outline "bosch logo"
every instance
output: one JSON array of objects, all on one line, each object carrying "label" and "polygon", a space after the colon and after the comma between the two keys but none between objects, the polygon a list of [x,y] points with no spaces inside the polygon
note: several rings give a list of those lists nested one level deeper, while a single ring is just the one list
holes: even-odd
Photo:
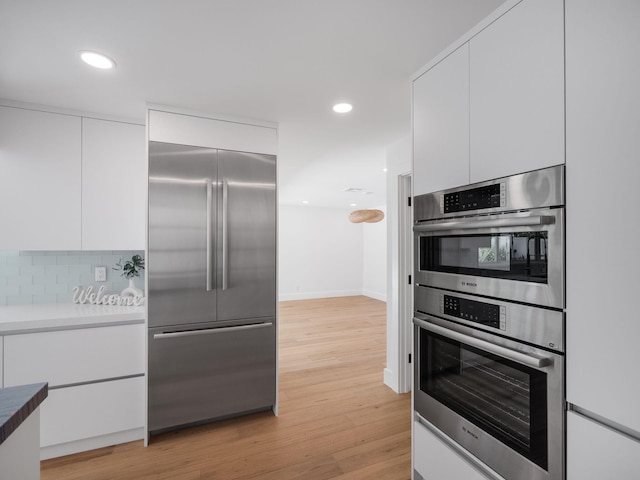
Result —
[{"label": "bosch logo", "polygon": [[478,436],[469,430],[465,427],[463,425],[462,429],[463,431],[477,440],[478,438]]}]

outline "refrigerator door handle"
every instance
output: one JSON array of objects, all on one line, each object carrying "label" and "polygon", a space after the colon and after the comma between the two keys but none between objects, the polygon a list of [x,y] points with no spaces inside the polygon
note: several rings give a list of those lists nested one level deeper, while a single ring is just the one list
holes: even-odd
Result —
[{"label": "refrigerator door handle", "polygon": [[212,261],[213,255],[212,251],[213,247],[212,234],[213,233],[212,226],[212,213],[213,207],[212,203],[213,199],[213,187],[211,178],[205,178],[207,192],[206,209],[206,291],[210,291],[213,289],[212,270]]},{"label": "refrigerator door handle", "polygon": [[227,290],[228,286],[228,209],[228,182],[225,180],[222,181],[222,290]]},{"label": "refrigerator door handle", "polygon": [[179,337],[196,336],[220,333],[226,333],[238,331],[254,330],[259,329],[272,327],[272,323],[261,323],[257,324],[243,325],[237,326],[225,327],[221,327],[205,329],[174,332],[153,334],[154,340],[166,339]]}]

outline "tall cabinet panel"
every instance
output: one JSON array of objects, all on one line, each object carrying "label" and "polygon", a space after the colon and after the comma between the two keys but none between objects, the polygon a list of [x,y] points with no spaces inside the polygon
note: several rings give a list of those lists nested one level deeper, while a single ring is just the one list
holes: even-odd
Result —
[{"label": "tall cabinet panel", "polygon": [[640,362],[640,323],[638,319],[637,297],[640,290],[640,257],[636,251],[640,232],[637,207],[640,203],[640,163],[637,156],[640,151],[640,62],[637,51],[640,40],[640,2],[630,1],[566,0],[567,126],[567,401],[607,419],[640,432],[640,384],[636,370]]},{"label": "tall cabinet panel", "polygon": [[82,118],[82,249],[87,250],[145,250],[146,195],[147,165],[145,154],[145,126],[87,118]]},{"label": "tall cabinet panel", "polygon": [[470,40],[470,179],[471,183],[564,163],[564,33],[562,0],[524,0]]},{"label": "tall cabinet panel", "polygon": [[80,250],[81,206],[80,202],[81,178],[80,172],[81,158],[81,140],[80,117],[9,107],[0,106],[0,197],[0,223],[2,230],[0,237],[0,249],[17,250]]},{"label": "tall cabinet panel", "polygon": [[413,184],[414,196],[469,183],[469,55],[468,44],[464,44],[413,82]]}]

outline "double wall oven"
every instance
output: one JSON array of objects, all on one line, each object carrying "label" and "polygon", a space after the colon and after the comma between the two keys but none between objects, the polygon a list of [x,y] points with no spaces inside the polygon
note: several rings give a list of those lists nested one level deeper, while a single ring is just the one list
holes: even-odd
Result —
[{"label": "double wall oven", "polygon": [[547,480],[564,478],[564,427],[565,423],[564,354],[564,166],[558,166],[459,188],[418,196],[414,200],[415,274],[414,318],[414,405],[418,419],[478,465],[485,465],[507,479]]}]

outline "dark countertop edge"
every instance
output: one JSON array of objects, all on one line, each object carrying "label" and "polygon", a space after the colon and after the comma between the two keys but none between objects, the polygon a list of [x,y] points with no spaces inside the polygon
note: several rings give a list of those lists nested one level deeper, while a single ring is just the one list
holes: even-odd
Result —
[{"label": "dark countertop edge", "polygon": [[8,387],[0,389],[0,445],[27,419],[29,415],[35,411],[48,395],[48,383],[37,383],[27,385]]}]

